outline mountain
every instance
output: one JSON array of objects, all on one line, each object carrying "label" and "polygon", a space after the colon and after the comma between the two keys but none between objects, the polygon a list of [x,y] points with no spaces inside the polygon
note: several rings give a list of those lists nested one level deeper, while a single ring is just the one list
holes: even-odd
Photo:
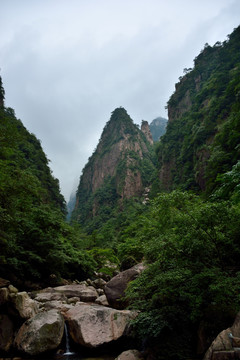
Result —
[{"label": "mountain", "polygon": [[[77,221],[84,225],[88,224],[88,229],[91,231],[112,216],[113,209],[117,206],[122,208],[125,201],[134,197],[142,198],[145,188],[150,186],[155,168],[153,161],[153,152],[151,144],[151,134],[147,122],[142,123],[143,132],[135,125],[125,109],[121,107],[114,110],[102,133],[100,140],[96,149],[83,170],[76,197],[76,205],[72,215],[72,219]],[[146,133],[149,139],[145,136]]]},{"label": "mountain", "polygon": [[164,135],[166,131],[167,119],[160,117],[158,117],[152,121],[149,126],[152,136],[154,142],[158,141],[162,135]]},{"label": "mountain", "polygon": [[175,188],[205,192],[209,194],[215,189],[218,183],[218,177],[225,172],[231,170],[239,158],[240,154],[239,142],[240,136],[240,63],[239,55],[240,47],[240,26],[222,43],[218,42],[213,46],[206,45],[199,55],[194,60],[194,69],[184,69],[184,74],[176,85],[175,91],[168,102],[168,111],[169,121],[167,127],[166,134],[162,137],[157,151],[160,171],[159,176],[162,190],[171,190]]}]

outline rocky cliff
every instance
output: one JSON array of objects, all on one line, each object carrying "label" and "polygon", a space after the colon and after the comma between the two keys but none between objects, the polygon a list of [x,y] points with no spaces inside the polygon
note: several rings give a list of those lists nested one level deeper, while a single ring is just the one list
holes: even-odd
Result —
[{"label": "rocky cliff", "polygon": [[2,80],[0,76],[0,107],[3,107],[4,105],[4,96],[5,92],[4,94],[4,89],[2,85]]},{"label": "rocky cliff", "polygon": [[238,54],[240,50],[240,26],[232,34],[228,36],[228,40],[222,43],[218,42],[212,47],[207,44],[201,52],[194,60],[194,69],[184,69],[184,76],[180,77],[175,90],[168,103],[168,112],[169,120],[166,133],[161,139],[158,149],[161,189],[170,190],[179,187],[183,189],[191,189],[197,191],[205,191],[210,193],[215,188],[217,176],[231,169],[239,157],[239,145],[240,132],[239,128],[240,120],[239,112],[240,76],[240,66]]},{"label": "rocky cliff", "polygon": [[109,217],[112,210],[116,205],[123,204],[124,200],[134,197],[139,197],[143,194],[145,187],[150,185],[151,180],[151,176],[154,169],[152,158],[152,149],[150,141],[150,132],[147,124],[144,125],[144,129],[148,132],[149,140],[144,134],[133,122],[124,108],[118,108],[114,110],[110,119],[105,126],[96,150],[90,158],[83,171],[77,193],[76,200],[76,205],[71,218],[84,224],[89,219],[97,215],[104,210]]},{"label": "rocky cliff", "polygon": [[150,124],[149,127],[152,135],[153,141],[157,141],[161,138],[160,137],[164,135],[166,131],[167,119],[161,117],[157,117],[159,118],[155,118]]}]

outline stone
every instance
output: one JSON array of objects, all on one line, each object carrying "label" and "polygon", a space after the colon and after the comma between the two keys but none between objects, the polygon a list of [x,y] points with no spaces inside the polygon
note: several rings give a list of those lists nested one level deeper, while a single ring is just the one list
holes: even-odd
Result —
[{"label": "stone", "polygon": [[144,268],[143,264],[139,264],[137,265],[136,265],[131,268],[119,273],[119,274],[114,277],[105,285],[104,290],[106,296],[109,304],[112,307],[118,309],[124,309],[127,305],[126,301],[121,300],[125,295],[125,291],[129,282],[135,279],[144,269]]},{"label": "stone", "polygon": [[8,316],[4,314],[0,314],[0,350],[7,352],[10,348],[12,346],[13,340],[13,335],[14,331],[13,328],[13,324],[9,317]]},{"label": "stone", "polygon": [[204,357],[204,360],[211,360],[213,352],[218,351],[228,351],[233,349],[232,346],[232,342],[229,336],[229,335],[231,332],[231,328],[229,328],[227,329],[222,331],[216,338],[212,343],[208,350],[207,351]]},{"label": "stone", "polygon": [[63,336],[64,330],[64,318],[58,311],[54,310],[43,312],[38,314],[34,317],[26,321],[20,328],[16,336],[14,343],[18,350],[32,356],[33,355],[41,354],[41,353],[55,349],[60,345]]},{"label": "stone", "polygon": [[109,306],[109,304],[107,300],[106,295],[102,295],[98,297],[95,301],[95,303],[100,304],[98,305]]},{"label": "stone", "polygon": [[118,356],[115,360],[138,360],[142,359],[142,357],[141,353],[137,350],[128,350],[126,351],[125,351]]},{"label": "stone", "polygon": [[68,324],[69,332],[73,340],[78,344],[92,348],[105,344],[118,339],[125,334],[126,330],[127,330],[129,321],[137,316],[136,312],[125,310],[120,311],[115,309],[109,308],[99,305],[89,305],[77,305],[66,313],[66,319]]},{"label": "stone", "polygon": [[72,285],[68,285],[56,287],[55,286],[54,290],[65,295],[68,298],[75,297],[79,297],[80,301],[89,302],[94,302],[98,296],[98,294],[95,288],[91,286],[87,286],[82,284],[70,284]]},{"label": "stone", "polygon": [[9,292],[7,288],[6,287],[2,287],[1,289],[0,287],[0,306],[4,304],[8,301],[9,296]]},{"label": "stone", "polygon": [[10,284],[8,287],[10,293],[14,293],[14,294],[18,293],[18,289],[12,285]]},{"label": "stone", "polygon": [[67,304],[62,302],[58,300],[54,300],[45,303],[44,308],[47,311],[52,309],[56,309],[58,310],[63,314],[72,308],[74,306],[71,304]]},{"label": "stone", "polygon": [[106,281],[104,279],[100,278],[97,279],[92,282],[92,285],[95,287],[93,288],[99,289],[103,289],[106,284]]},{"label": "stone", "polygon": [[15,308],[18,312],[21,318],[26,319],[28,319],[36,315],[37,314],[39,309],[36,301],[32,300],[26,292],[19,292],[10,297],[13,303]]},{"label": "stone", "polygon": [[67,302],[67,297],[63,294],[58,292],[52,291],[42,291],[38,293],[37,294],[34,299],[36,301],[44,303],[50,301],[63,301]]}]

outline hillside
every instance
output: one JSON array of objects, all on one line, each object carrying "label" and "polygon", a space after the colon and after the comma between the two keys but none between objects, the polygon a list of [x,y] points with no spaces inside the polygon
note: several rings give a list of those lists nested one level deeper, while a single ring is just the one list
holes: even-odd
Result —
[{"label": "hillside", "polygon": [[218,42],[212,47],[206,44],[203,50],[194,60],[194,69],[184,69],[185,74],[176,85],[176,89],[168,102],[168,111],[169,121],[166,133],[162,138],[158,148],[161,188],[163,190],[171,190],[175,188],[188,189],[210,193],[214,190],[217,184],[217,176],[231,169],[236,163],[239,158],[240,120],[239,112],[240,108],[239,96],[240,88],[240,60],[239,56],[240,46],[240,26],[222,43]]},{"label": "hillside", "polygon": [[113,112],[102,133],[98,146],[83,170],[76,197],[76,205],[72,215],[72,219],[77,221],[84,226],[88,225],[88,231],[92,231],[100,226],[112,216],[113,210],[117,207],[122,208],[125,201],[134,197],[138,198],[142,197],[147,187],[149,187],[152,181],[155,168],[153,161],[153,150],[149,139],[144,135],[151,136],[148,125],[144,121],[142,126],[143,132],[135,125],[124,108],[117,108]]}]

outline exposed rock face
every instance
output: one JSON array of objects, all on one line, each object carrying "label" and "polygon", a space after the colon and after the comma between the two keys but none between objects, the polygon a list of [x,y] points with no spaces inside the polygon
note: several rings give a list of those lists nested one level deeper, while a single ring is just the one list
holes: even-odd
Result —
[{"label": "exposed rock face", "polygon": [[30,355],[35,355],[57,348],[61,342],[64,330],[64,318],[60,313],[55,310],[49,310],[51,311],[43,312],[38,314],[34,317],[24,323],[19,330],[15,339],[15,344],[18,350],[22,351]]},{"label": "exposed rock face", "polygon": [[4,106],[4,90],[2,84],[2,80],[0,76],[0,107]]},{"label": "exposed rock face", "polygon": [[157,141],[164,135],[166,131],[167,119],[160,117],[158,117],[151,122],[149,126],[152,136],[153,141]]},{"label": "exposed rock face", "polygon": [[[141,196],[145,187],[149,184],[145,184],[147,177],[145,176],[143,182],[143,163],[148,161],[154,169],[150,150],[151,144],[143,133],[132,121],[124,108],[117,108],[112,114],[111,118],[104,128],[100,141],[94,153],[90,158],[83,171],[77,193],[75,209],[72,214],[73,220],[78,220],[84,224],[84,220],[88,219],[98,214],[98,210],[104,205],[111,206],[121,203],[123,199],[128,199],[134,196]],[[150,140],[151,135],[148,127],[147,133]],[[105,197],[99,195],[99,192],[107,194]]]},{"label": "exposed rock face", "polygon": [[99,305],[77,305],[66,313],[66,318],[68,323],[71,336],[75,342],[84,346],[93,348],[110,342],[119,339],[124,334],[130,320],[136,317],[136,313],[126,310],[121,311],[109,308]]},{"label": "exposed rock face", "polygon": [[118,356],[115,360],[139,360],[143,358],[141,355],[141,353],[137,350],[128,350],[126,351],[125,351]]},{"label": "exposed rock face", "polygon": [[143,120],[141,126],[141,131],[143,132],[150,144],[153,144],[153,139],[150,129],[148,122]]},{"label": "exposed rock face", "polygon": [[95,288],[91,286],[82,285],[78,285],[72,284],[74,285],[67,285],[56,287],[55,286],[54,290],[63,294],[68,298],[75,297],[79,297],[80,301],[88,302],[92,302],[95,301],[98,296],[98,294]]},{"label": "exposed rock face", "polygon": [[126,307],[126,302],[120,299],[125,296],[125,291],[129,282],[135,279],[144,269],[144,268],[143,264],[138,264],[129,269],[126,270],[120,273],[114,277],[106,284],[104,289],[109,305],[117,309],[122,309]]}]

